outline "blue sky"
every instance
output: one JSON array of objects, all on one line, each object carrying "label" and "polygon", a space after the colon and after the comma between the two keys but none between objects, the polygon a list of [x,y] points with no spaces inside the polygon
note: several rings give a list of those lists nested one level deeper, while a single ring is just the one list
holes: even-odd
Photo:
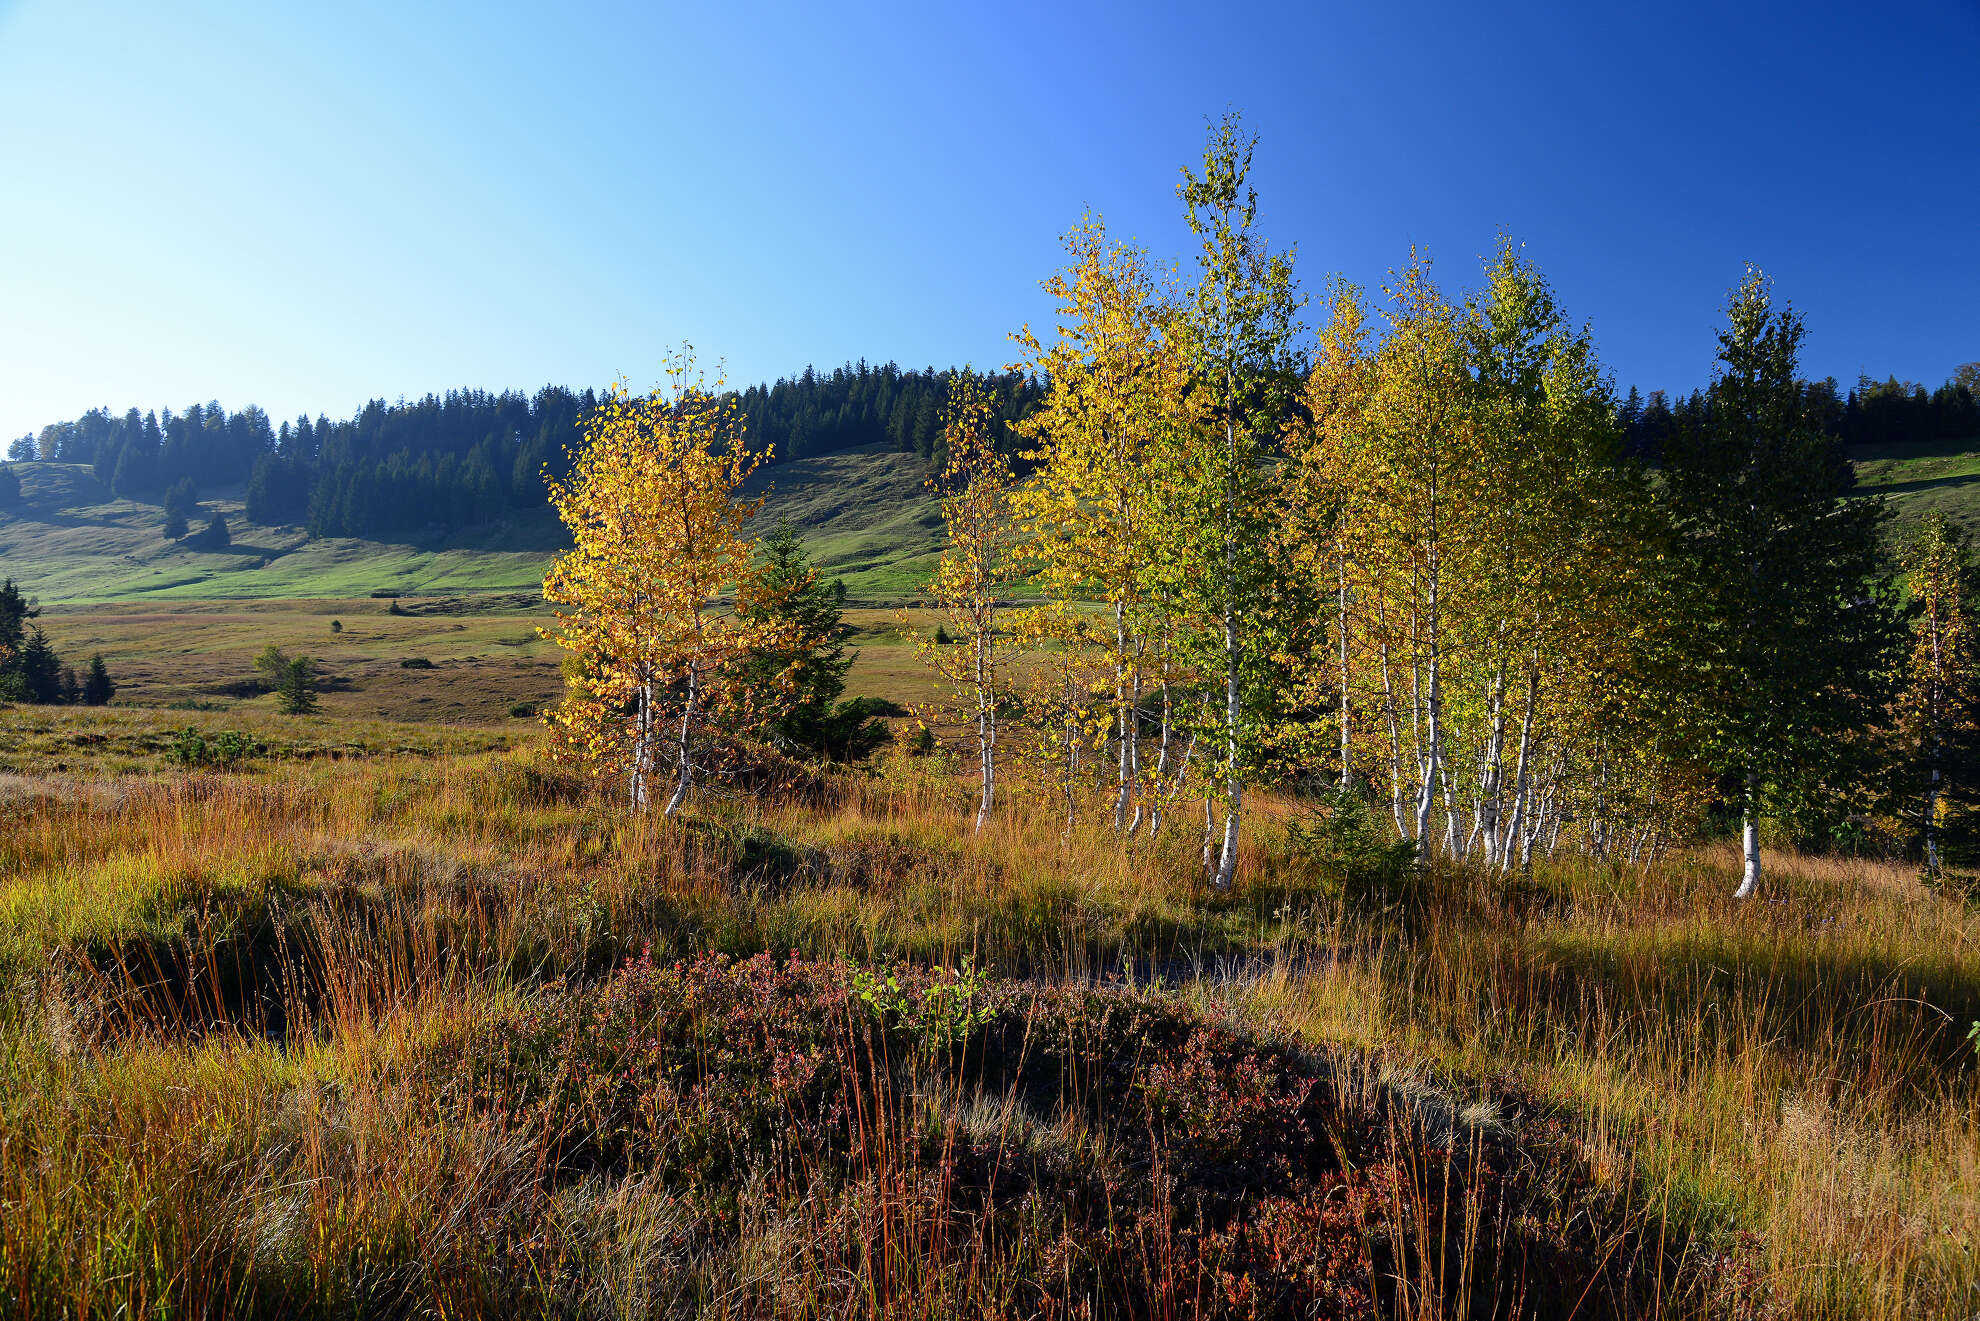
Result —
[{"label": "blue sky", "polygon": [[1006,362],[1009,332],[1046,311],[1037,284],[1059,260],[1058,236],[1089,207],[1168,258],[1187,255],[1174,192],[1177,167],[1200,151],[1206,117],[1237,108],[1263,137],[1256,178],[1268,233],[1293,244],[1310,290],[1337,272],[1372,286],[1419,243],[1453,290],[1469,282],[1500,229],[1525,242],[1624,386],[1690,388],[1708,375],[1717,310],[1747,260],[1766,267],[1807,318],[1810,375],[1896,374],[1935,384],[1980,348],[1980,0],[1872,4],[724,5],[173,5],[0,0],[0,439],[94,407],[178,408],[195,399],[346,416],[365,399],[456,388],[653,382],[663,350],[686,339],[742,382],[860,357],[909,365]]}]

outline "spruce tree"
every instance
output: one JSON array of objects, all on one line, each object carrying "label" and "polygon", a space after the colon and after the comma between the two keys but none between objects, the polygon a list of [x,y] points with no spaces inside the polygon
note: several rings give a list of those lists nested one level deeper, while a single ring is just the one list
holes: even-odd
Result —
[{"label": "spruce tree", "polygon": [[0,697],[35,704],[57,704],[63,700],[63,678],[59,658],[38,625],[26,630],[18,646],[0,668]]},{"label": "spruce tree", "polygon": [[168,539],[179,539],[186,535],[189,520],[198,513],[198,503],[196,491],[191,478],[183,478],[167,491],[163,504],[165,519],[163,534]]},{"label": "spruce tree", "polygon": [[1840,759],[1880,702],[1897,631],[1882,573],[1878,535],[1887,511],[1875,500],[1845,500],[1855,481],[1839,440],[1814,426],[1797,373],[1803,323],[1788,305],[1776,305],[1767,278],[1751,268],[1729,303],[1714,380],[1703,399],[1681,411],[1665,446],[1664,490],[1697,611],[1687,630],[1694,681],[1690,714],[1696,747],[1728,784],[1742,818],[1744,865],[1738,896],[1751,896],[1761,879],[1758,821],[1764,804],[1786,808],[1844,782]]},{"label": "spruce tree", "polygon": [[108,671],[102,655],[98,653],[92,656],[82,688],[82,700],[85,705],[98,706],[106,705],[114,694],[116,687]]},{"label": "spruce tree", "polygon": [[307,656],[295,656],[283,667],[277,693],[279,709],[285,714],[292,715],[314,714],[317,710],[314,660]]},{"label": "spruce tree", "polygon": [[765,730],[774,740],[803,751],[843,760],[855,760],[876,748],[886,737],[885,727],[872,717],[885,705],[868,699],[840,700],[854,656],[843,645],[843,582],[824,582],[814,568],[801,538],[786,519],[757,548],[757,571],[749,592],[737,602],[740,615],[761,629],[766,642],[743,662],[743,681],[770,712]]},{"label": "spruce tree", "polygon": [[18,477],[12,469],[11,465],[0,465],[0,509],[16,508],[21,502],[21,490]]},{"label": "spruce tree", "polygon": [[25,597],[12,578],[0,582],[0,701],[34,701],[33,686],[30,680],[26,644],[28,640],[28,622],[39,615],[39,610]]}]

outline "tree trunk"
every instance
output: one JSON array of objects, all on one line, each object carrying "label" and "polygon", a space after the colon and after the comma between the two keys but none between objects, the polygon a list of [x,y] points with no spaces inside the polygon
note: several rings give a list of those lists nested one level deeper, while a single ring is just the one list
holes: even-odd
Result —
[{"label": "tree trunk", "polygon": [[1940,875],[1941,865],[1937,810],[1941,793],[1942,731],[1944,716],[1944,669],[1941,648],[1941,631],[1934,601],[1935,609],[1928,622],[1933,667],[1928,692],[1928,748],[1929,776],[1924,815],[1924,858],[1926,875],[1936,878]]},{"label": "tree trunk", "polygon": [[650,804],[650,779],[654,754],[652,686],[650,681],[641,685],[637,700],[638,706],[635,724],[635,740],[629,784],[630,807],[634,812],[644,811]]},{"label": "tree trunk", "polygon": [[671,818],[682,805],[690,792],[692,778],[691,739],[692,723],[696,714],[699,694],[698,681],[699,665],[691,663],[688,669],[687,692],[680,723],[677,746],[678,767],[677,786],[665,810],[665,815]]},{"label": "tree trunk", "polygon": [[1441,661],[1439,615],[1439,551],[1434,536],[1428,549],[1428,651],[1424,706],[1426,719],[1425,762],[1416,814],[1414,837],[1420,844],[1426,840],[1442,757]]},{"label": "tree trunk", "polygon": [[[1223,536],[1222,616],[1226,665],[1225,718],[1225,756],[1226,800],[1223,842],[1214,880],[1215,889],[1228,890],[1234,881],[1242,804],[1242,787],[1239,742],[1241,718],[1241,654],[1236,618],[1238,583],[1236,540],[1238,535],[1236,421],[1228,410],[1226,414],[1226,482]],[[1229,368],[1225,369],[1227,408],[1234,406],[1237,391]]]},{"label": "tree trunk", "polygon": [[1124,607],[1119,601],[1114,605],[1114,620],[1116,631],[1114,698],[1117,741],[1117,777],[1114,827],[1117,832],[1124,832],[1127,826],[1130,791],[1131,735],[1127,693],[1126,633]]},{"label": "tree trunk", "polygon": [[993,806],[995,779],[994,751],[996,732],[994,707],[990,681],[988,648],[990,641],[987,629],[979,628],[976,655],[976,667],[978,698],[978,726],[981,774],[981,793],[979,809],[975,819],[975,830],[981,832]]},{"label": "tree trunk", "polygon": [[1350,674],[1350,655],[1348,631],[1349,593],[1345,549],[1337,546],[1337,619],[1336,624],[1338,656],[1340,765],[1339,788],[1344,792],[1353,786],[1351,739]]},{"label": "tree trunk", "polygon": [[1747,898],[1755,894],[1761,877],[1761,863],[1757,809],[1758,790],[1756,776],[1750,771],[1746,777],[1743,805],[1742,836],[1744,864],[1742,878],[1735,898]]}]

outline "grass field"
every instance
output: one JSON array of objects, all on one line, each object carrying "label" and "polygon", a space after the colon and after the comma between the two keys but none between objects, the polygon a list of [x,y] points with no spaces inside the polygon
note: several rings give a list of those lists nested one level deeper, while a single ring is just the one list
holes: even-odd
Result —
[{"label": "grass field", "polygon": [[[640,820],[542,761],[517,731],[226,712],[0,711],[19,755],[0,775],[0,1278],[22,1315],[1105,1316],[1956,1317],[1980,1303],[1980,1080],[1965,1025],[1980,1016],[1980,919],[1881,863],[1778,858],[1764,903],[1731,903],[1732,856],[1709,848],[1646,871],[1553,863],[1514,883],[1434,868],[1382,902],[1349,856],[1323,862],[1287,851],[1288,801],[1263,796],[1234,893],[1202,889],[1189,834],[1125,848],[1102,829],[1004,815],[980,838],[967,832],[967,789],[937,760],[897,759],[752,802],[712,794],[683,821]],[[254,735],[266,748],[228,773],[161,771],[159,748],[181,721]]]},{"label": "grass field", "polygon": [[[15,464],[23,485],[24,507],[0,515],[0,568],[47,604],[135,601],[341,600],[388,589],[418,596],[534,592],[562,534],[549,512],[421,544],[307,538],[299,528],[246,525],[238,492],[220,492],[202,508],[227,514],[235,544],[220,554],[194,551],[159,536],[163,512],[155,506],[114,498],[80,465]],[[940,549],[941,523],[920,459],[881,447],[867,447],[762,469],[749,491],[767,498],[750,531],[759,535],[786,517],[802,532],[821,571],[844,580],[854,600],[889,605],[920,596]],[[1855,462],[1861,491],[1889,497],[1900,532],[1936,509],[1970,530],[1980,530],[1980,448],[1938,447],[1861,454]]]},{"label": "grass field", "polygon": [[1859,492],[1886,497],[1892,508],[1894,534],[1901,537],[1935,511],[1971,534],[1980,533],[1980,448],[1958,445],[1901,446],[1860,454],[1855,463]]},{"label": "grass field", "polygon": [[[269,644],[316,659],[322,679],[321,706],[326,717],[483,725],[519,722],[562,694],[561,651],[536,632],[556,623],[548,606],[528,593],[488,593],[458,597],[277,601],[159,601],[47,606],[40,621],[60,655],[73,662],[101,652],[118,684],[116,704],[163,708],[178,705],[215,712],[273,713],[276,699],[256,681],[253,658]],[[858,654],[848,678],[849,694],[884,697],[905,705],[933,696],[932,679],[902,629],[916,627],[925,610],[855,606],[847,611],[848,643]]]},{"label": "grass field", "polygon": [[[223,552],[199,552],[161,537],[162,511],[156,506],[114,498],[84,466],[46,463],[14,464],[23,490],[23,507],[0,513],[0,575],[13,576],[31,594],[49,604],[141,600],[250,600],[362,598],[386,590],[426,596],[535,591],[563,534],[550,511],[417,544],[309,538],[297,527],[263,527],[246,523],[238,491],[220,491],[202,503],[202,515],[221,511],[228,519],[234,543]],[[894,600],[918,593],[939,550],[940,524],[920,459],[876,446],[767,468],[752,482],[751,493],[768,496],[751,530],[759,534],[786,516],[803,532],[820,570],[845,580],[854,599]]]}]

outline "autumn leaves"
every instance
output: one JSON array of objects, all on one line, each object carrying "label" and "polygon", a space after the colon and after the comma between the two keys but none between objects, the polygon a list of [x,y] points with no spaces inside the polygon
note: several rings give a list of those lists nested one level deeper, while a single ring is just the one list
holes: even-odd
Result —
[{"label": "autumn leaves", "polygon": [[[1449,298],[1416,252],[1374,300],[1344,281],[1330,285],[1309,350],[1291,256],[1264,241],[1249,180],[1254,139],[1226,118],[1177,189],[1198,251],[1187,281],[1088,217],[1066,236],[1068,265],[1043,285],[1055,305],[1054,333],[1015,336],[1044,402],[1003,434],[985,386],[965,370],[949,388],[937,490],[948,543],[930,584],[947,641],[921,648],[950,699],[939,723],[970,732],[978,830],[1013,796],[1033,810],[1106,819],[1123,842],[1154,836],[1200,802],[1204,877],[1219,888],[1233,884],[1248,787],[1320,779],[1379,805],[1416,849],[1507,870],[1560,846],[1641,859],[1674,837],[1731,775],[1764,782],[1769,741],[1799,748],[1821,731],[1780,711],[1854,681],[1818,654],[1851,590],[1874,517],[1837,520],[1825,438],[1803,433],[1789,331],[1755,284],[1737,294],[1702,427],[1678,437],[1660,475],[1622,448],[1616,400],[1591,341],[1518,246],[1502,241],[1475,292]],[[755,465],[733,397],[701,385],[684,359],[652,398],[615,392],[592,420],[573,475],[551,494],[576,543],[545,580],[572,662],[571,697],[553,718],[560,748],[624,778],[636,809],[668,781],[670,813],[780,689],[738,660],[763,651],[769,611],[721,608],[722,592],[755,592],[740,487]],[[1795,593],[1806,605],[1788,657],[1758,634],[1796,554],[1839,530],[1834,554],[1804,556]]]}]

